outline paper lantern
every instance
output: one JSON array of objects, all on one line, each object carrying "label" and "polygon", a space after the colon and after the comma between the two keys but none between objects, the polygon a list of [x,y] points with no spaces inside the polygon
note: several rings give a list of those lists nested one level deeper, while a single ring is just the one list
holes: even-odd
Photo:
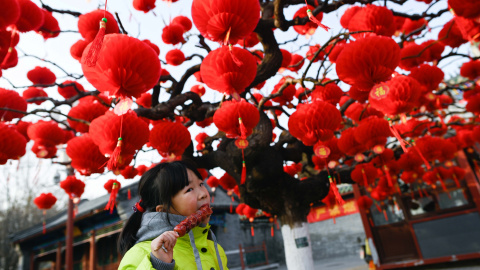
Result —
[{"label": "paper lantern", "polygon": [[53,147],[57,145],[62,144],[65,138],[65,134],[61,128],[60,128],[56,122],[52,121],[45,121],[41,120],[29,126],[27,132],[30,139],[41,145],[49,147]]},{"label": "paper lantern", "polygon": [[172,24],[178,24],[182,26],[183,28],[183,32],[187,32],[192,29],[192,24],[191,20],[187,17],[179,15],[179,16],[174,17],[172,20]]},{"label": "paper lantern", "polygon": [[260,18],[260,5],[258,0],[246,0],[242,1],[234,0],[194,0],[192,4],[192,16],[193,22],[202,35],[209,40],[229,44],[236,44],[238,40],[245,38],[254,30]]},{"label": "paper lantern", "polygon": [[[312,99],[319,99],[319,100],[327,102],[333,105],[335,105],[339,102],[341,97],[344,93],[338,85],[333,82],[330,82],[324,86],[320,85],[316,85],[311,94]],[[321,83],[327,83],[325,82],[330,80],[328,79],[324,79]]]},{"label": "paper lantern", "polygon": [[0,30],[4,30],[5,29],[9,26],[16,23],[17,21],[20,17],[21,11],[20,6],[17,0],[2,0],[1,5],[2,5],[2,9],[0,11]]},{"label": "paper lantern", "polygon": [[86,41],[81,39],[76,42],[70,47],[70,53],[73,58],[79,61],[81,60],[83,52],[86,47],[89,43]]},{"label": "paper lantern", "polygon": [[393,77],[390,81],[376,85],[370,92],[369,101],[372,107],[388,115],[396,115],[402,113],[408,113],[416,106],[422,91],[421,86],[414,78],[408,76],[400,75]]},{"label": "paper lantern", "polygon": [[352,86],[351,86],[348,92],[348,95],[353,99],[359,102],[360,103],[364,103],[368,100],[369,96],[369,93],[370,89],[367,90],[363,89],[360,88],[354,85]]},{"label": "paper lantern", "polygon": [[206,92],[206,88],[201,85],[194,85],[190,90],[190,91],[195,93],[199,95],[201,98]]},{"label": "paper lantern", "polygon": [[[386,7],[367,4],[367,5],[358,10],[350,19],[347,27],[351,32],[362,31],[373,31],[375,34],[390,37],[395,33],[395,26],[393,18],[393,12]],[[362,33],[360,34],[355,34],[355,36],[362,36],[366,33]]]},{"label": "paper lantern", "polygon": [[68,195],[71,199],[75,198],[80,198],[81,196],[84,192],[85,187],[85,183],[82,181],[78,179],[73,175],[70,175],[66,177],[66,179],[60,182],[60,186]]},{"label": "paper lantern", "polygon": [[475,80],[476,78],[480,76],[480,60],[471,60],[471,61],[463,63],[463,64],[460,70],[460,75],[467,78],[471,80]]},{"label": "paper lantern", "polygon": [[352,104],[345,110],[344,115],[352,120],[356,122],[358,122],[370,116],[384,117],[383,113],[373,108],[368,104],[361,104],[357,102],[356,102]]},{"label": "paper lantern", "polygon": [[100,151],[97,145],[94,143],[89,134],[83,134],[83,135],[76,137],[72,139],[67,143],[66,152],[72,161],[70,165],[82,175],[88,176],[95,173],[103,173],[106,164],[108,160]]},{"label": "paper lantern", "polygon": [[126,179],[132,179],[138,174],[138,170],[133,166],[127,166],[121,171],[121,175]]},{"label": "paper lantern", "polygon": [[[132,155],[148,141],[149,133],[148,124],[140,119],[134,111],[129,111],[123,115],[119,116],[108,110],[105,115],[95,118],[91,123],[89,129],[89,133],[94,143],[98,145],[101,153],[105,155],[111,156],[118,143],[118,138],[122,137],[122,148],[121,157]],[[129,164],[123,164],[126,166]]]},{"label": "paper lantern", "polygon": [[[330,161],[337,161],[344,156],[344,153],[339,149],[338,144],[338,140],[336,137],[332,137],[332,138],[326,141],[319,141],[315,144],[313,148],[314,150],[314,154],[322,159],[323,159],[323,164],[317,164],[316,162],[316,165],[320,165],[320,167],[326,165]],[[322,155],[321,151],[325,151],[326,153]]]},{"label": "paper lantern", "polygon": [[[293,27],[296,32],[301,35],[313,35],[318,27],[319,26],[315,23],[311,21],[307,21],[304,25],[294,25]],[[312,10],[316,9],[314,7],[310,5],[305,5],[307,6],[303,6],[294,13],[293,20],[297,18],[303,18],[308,16],[307,13],[307,9]],[[321,22],[323,17],[323,13],[321,12],[314,17]]]},{"label": "paper lantern", "polygon": [[419,150],[415,152],[419,155],[421,154],[426,161],[432,161],[436,160],[443,161],[450,160],[454,158],[456,152],[456,148],[454,144],[443,139],[438,137],[425,136],[416,140],[415,142],[417,150]]},{"label": "paper lantern", "polygon": [[408,71],[412,69],[413,68],[418,66],[426,61],[426,55],[424,46],[414,43],[416,42],[412,42],[407,44],[402,48],[400,52],[400,56],[401,60],[399,64],[400,68],[401,68]]},{"label": "paper lantern", "polygon": [[424,51],[422,54],[422,56],[426,62],[436,62],[440,60],[442,56],[443,50],[444,52],[445,47],[442,43],[436,40],[428,40],[420,44],[423,47]]},{"label": "paper lantern", "polygon": [[67,99],[71,98],[79,94],[79,92],[85,92],[85,90],[83,86],[79,83],[75,81],[70,80],[66,80],[61,84],[57,87],[58,92],[63,98]]},{"label": "paper lantern", "polygon": [[[213,120],[218,129],[226,133],[227,138],[236,138],[243,137],[243,135],[247,137],[252,134],[254,128],[258,123],[260,118],[260,114],[255,106],[242,99],[241,101],[227,101],[223,102],[221,106],[215,113],[213,117]],[[241,118],[242,125],[240,123],[239,118]],[[244,131],[241,130],[245,127]]]},{"label": "paper lantern", "polygon": [[60,34],[60,29],[59,24],[57,20],[52,14],[52,13],[44,9],[42,9],[42,10],[44,14],[44,19],[43,24],[35,31],[39,34],[42,35],[45,40],[56,37]]},{"label": "paper lantern", "polygon": [[464,39],[467,40],[471,42],[476,42],[480,41],[480,34],[479,36],[480,28],[480,23],[476,22],[475,20],[467,19],[462,17],[456,16],[454,19]]},{"label": "paper lantern", "polygon": [[238,41],[237,44],[241,46],[241,47],[248,48],[254,47],[256,45],[260,42],[258,36],[256,32],[253,32],[245,38]]},{"label": "paper lantern", "polygon": [[15,126],[16,126],[17,131],[24,136],[27,142],[31,141],[30,140],[27,133],[28,127],[33,123],[29,122],[23,121],[18,121]]},{"label": "paper lantern", "polygon": [[[274,102],[278,103],[282,106],[289,104],[293,99],[296,93],[296,91],[295,84],[289,84],[284,88],[282,94],[271,99]],[[274,87],[271,93],[272,95],[277,94],[277,92],[281,89],[285,82],[287,78],[291,79],[291,77],[286,77],[288,78],[283,77],[279,81]]]},{"label": "paper lantern", "polygon": [[392,135],[389,125],[388,121],[384,119],[375,116],[371,116],[362,120],[359,124],[355,131],[354,135],[356,140],[357,141],[364,144],[367,148],[371,149],[378,145],[384,146],[387,142],[387,138]]},{"label": "paper lantern", "polygon": [[480,17],[480,10],[479,5],[478,7],[479,2],[474,0],[473,1],[455,0],[448,0],[448,5],[449,7],[456,16],[460,16],[469,19],[476,19]]},{"label": "paper lantern", "polygon": [[23,156],[26,152],[26,145],[27,141],[23,135],[17,131],[16,127],[9,126],[1,122],[0,123],[0,165],[6,164],[7,160],[12,159],[18,159]]},{"label": "paper lantern", "polygon": [[191,141],[191,135],[187,128],[183,124],[176,122],[160,121],[155,124],[150,133],[150,143],[152,147],[156,149],[163,157],[181,157],[186,148],[190,145]]},{"label": "paper lantern", "polygon": [[30,87],[23,91],[22,96],[27,102],[28,103],[33,103],[38,105],[42,104],[45,100],[27,101],[30,99],[42,97],[48,97],[48,95],[42,88],[34,87]]},{"label": "paper lantern", "polygon": [[35,154],[37,158],[48,159],[53,158],[56,156],[57,150],[56,145],[44,144],[40,141],[35,141],[32,147],[31,146],[31,151]]},{"label": "paper lantern", "polygon": [[78,29],[82,37],[89,43],[94,40],[96,35],[99,30],[99,22],[105,17],[107,20],[106,25],[105,34],[110,34],[119,33],[120,30],[114,16],[110,12],[103,10],[96,10],[80,15],[78,21]]},{"label": "paper lantern", "polygon": [[[202,62],[200,69],[201,77],[204,83],[209,87],[215,90],[228,95],[236,95],[244,92],[245,88],[251,84],[255,78],[257,70],[256,58],[248,51],[234,46],[230,52],[229,47],[223,46],[209,53]],[[236,61],[240,61],[242,65],[238,65],[232,57],[236,58]]]},{"label": "paper lantern", "polygon": [[[75,106],[68,112],[68,116],[77,119],[83,120],[89,122],[91,122],[98,117],[103,116],[108,109],[109,108],[98,102],[93,103],[89,102],[82,102]],[[86,124],[67,118],[67,120],[71,128],[78,132],[85,133],[89,132],[89,126]]]},{"label": "paper lantern", "polygon": [[417,80],[421,85],[425,86],[426,90],[428,91],[437,90],[439,83],[443,81],[444,73],[441,69],[436,66],[432,66],[427,64],[421,64],[420,66],[412,68],[411,72],[409,76]]},{"label": "paper lantern", "polygon": [[349,6],[345,11],[340,20],[340,23],[343,28],[347,29],[351,19],[358,11],[362,9],[362,7],[358,6]]},{"label": "paper lantern", "polygon": [[298,54],[292,54],[291,60],[289,65],[288,65],[287,69],[293,72],[298,72],[303,66],[305,62],[304,57]]},{"label": "paper lantern", "polygon": [[456,48],[467,42],[467,40],[463,38],[462,32],[461,32],[454,19],[452,19],[444,25],[438,35],[438,41],[447,46],[449,46],[453,48]]},{"label": "paper lantern", "polygon": [[[409,18],[405,18],[404,22],[401,28],[401,32],[405,35],[417,36],[428,26],[428,22],[423,18],[422,18],[418,20],[412,20]],[[419,30],[423,28],[423,30],[419,32]]]},{"label": "paper lantern", "polygon": [[354,135],[356,127],[352,127],[342,131],[341,136],[338,141],[338,146],[341,151],[348,155],[353,156],[358,153],[360,153],[367,150],[366,146],[362,143],[356,140]]},{"label": "paper lantern", "polygon": [[52,193],[42,193],[34,199],[34,202],[37,207],[42,210],[45,210],[49,209],[56,203],[57,199]]},{"label": "paper lantern", "polygon": [[15,24],[18,31],[22,32],[22,33],[38,29],[43,23],[44,19],[44,14],[41,8],[38,7],[35,3],[30,0],[17,0],[19,4],[20,8],[20,16]]},{"label": "paper lantern", "polygon": [[162,39],[165,44],[170,44],[175,45],[180,43],[184,43],[185,41],[183,37],[183,31],[184,29],[182,25],[177,23],[171,23],[171,24],[164,27],[162,33]]},{"label": "paper lantern", "polygon": [[140,97],[136,99],[136,103],[141,106],[145,108],[151,108],[152,104],[152,94],[148,93],[143,93]]},{"label": "paper lantern", "polygon": [[177,49],[173,49],[168,52],[167,53],[165,57],[167,64],[175,66],[181,65],[185,60],[185,56],[183,52],[181,50]]},{"label": "paper lantern", "polygon": [[351,173],[351,179],[359,185],[362,186],[366,187],[375,183],[375,181],[378,176],[377,168],[376,168],[370,163],[363,163],[361,164],[357,164],[354,169]]},{"label": "paper lantern", "polygon": [[50,85],[55,83],[56,79],[56,77],[54,73],[49,69],[45,67],[40,67],[38,66],[33,69],[27,72],[27,77],[33,84],[40,85]]},{"label": "paper lantern", "polygon": [[[153,49],[145,43],[135,38],[120,34],[109,34],[104,37],[102,48],[100,49],[99,56],[95,66],[91,67],[82,62],[82,69],[86,78],[95,88],[101,92],[118,97],[140,97],[140,95],[154,87],[159,81],[161,69],[158,57]],[[90,45],[86,48],[87,53]],[[86,53],[83,56],[85,59]]]},{"label": "paper lantern", "polygon": [[133,8],[139,11],[143,11],[145,13],[155,8],[156,7],[155,4],[156,0],[133,0]]},{"label": "paper lantern", "polygon": [[403,136],[401,137],[408,137],[413,138],[421,136],[426,128],[427,128],[432,124],[430,121],[426,120],[419,120],[415,118],[410,118],[412,119],[408,119],[405,123],[400,123],[395,125],[395,129]]},{"label": "paper lantern", "polygon": [[311,61],[314,62],[318,62],[319,60],[323,60],[325,56],[325,51],[320,51],[316,57],[315,58],[315,54],[319,51],[321,46],[319,45],[315,45],[313,46],[309,46],[309,49],[306,54],[306,58]]},{"label": "paper lantern", "polygon": [[219,180],[219,185],[223,187],[225,190],[230,191],[234,189],[237,184],[237,183],[234,178],[227,173],[225,173]]},{"label": "paper lantern", "polygon": [[369,197],[365,195],[361,195],[357,200],[357,207],[358,205],[359,209],[363,209],[364,211],[369,212],[373,204],[373,200]]},{"label": "paper lantern", "polygon": [[[151,40],[146,39],[142,41],[144,42],[152,48],[156,53],[158,55],[160,54],[160,50],[158,46],[150,41]],[[162,71],[162,75],[164,75],[163,73],[163,69]]]},{"label": "paper lantern", "polygon": [[339,79],[350,85],[355,85],[362,89],[369,90],[374,84],[388,80],[400,61],[400,48],[394,40],[388,37],[376,36],[369,36],[347,44],[338,57],[336,64],[336,69]]},{"label": "paper lantern", "polygon": [[326,141],[333,137],[333,133],[339,126],[342,120],[341,115],[337,108],[329,103],[320,100],[316,100],[309,104],[299,104],[296,111],[290,116],[288,123],[288,127],[290,134],[303,142],[307,146],[313,145],[318,141]]}]

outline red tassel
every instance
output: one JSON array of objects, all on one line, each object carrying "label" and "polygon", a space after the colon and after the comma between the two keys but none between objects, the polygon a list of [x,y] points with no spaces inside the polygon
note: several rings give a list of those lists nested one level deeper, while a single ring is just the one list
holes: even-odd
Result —
[{"label": "red tassel", "polygon": [[255,233],[254,232],[254,228],[252,224],[251,227],[251,236],[254,237]]},{"label": "red tassel", "polygon": [[437,173],[436,175],[441,184],[443,191],[447,194],[450,199],[451,199],[451,196],[447,189],[447,188],[443,180],[439,174]]},{"label": "red tassel", "polygon": [[458,179],[454,173],[452,176],[454,181],[455,181],[456,186],[459,188],[461,187]]},{"label": "red tassel", "polygon": [[413,147],[415,150],[419,155],[423,161],[426,166],[427,170],[430,170],[431,168],[430,164],[429,163],[418,148],[416,146],[413,140],[412,139]]},{"label": "red tassel", "polygon": [[364,182],[364,186],[366,187],[368,186],[368,182],[364,169],[362,168],[361,170]]},{"label": "red tassel", "polygon": [[[244,184],[246,181],[246,170],[245,161],[243,161],[242,164],[242,169],[241,180],[241,184]],[[242,151],[243,153],[243,148]]]},{"label": "red tassel", "polygon": [[128,200],[131,200],[131,191],[129,187],[127,194]]},{"label": "red tassel", "polygon": [[336,184],[333,180],[331,176],[329,174],[329,179],[332,190],[334,193],[336,200],[339,205],[343,205],[345,203],[338,190],[338,188]]},{"label": "red tassel", "polygon": [[116,147],[114,150],[107,163],[107,168],[112,171],[118,169],[118,161],[121,160],[122,141],[122,138],[120,137],[119,136],[118,141]]},{"label": "red tassel", "polygon": [[274,237],[274,228],[272,224],[271,229],[271,237]]},{"label": "red tassel", "polygon": [[215,198],[215,197],[213,194],[211,197],[211,202],[213,205]]},{"label": "red tassel", "polygon": [[116,197],[118,193],[118,185],[117,183],[113,183],[112,188],[110,195],[109,200],[104,210],[110,210],[110,214],[112,214],[115,207],[116,201]]},{"label": "red tassel", "polygon": [[100,22],[100,28],[95,38],[92,42],[88,52],[87,53],[83,62],[88,66],[91,67],[95,66],[99,56],[99,53],[101,49],[103,43],[104,35],[105,37],[107,19],[106,18],[102,18]]},{"label": "red tassel", "polygon": [[386,212],[386,210],[383,210],[384,217],[387,222],[388,220],[388,216]]},{"label": "red tassel", "polygon": [[230,43],[229,48],[229,50],[231,57],[233,61],[236,65],[237,67],[241,67],[243,64],[244,63],[233,54],[233,47]]},{"label": "red tassel", "polygon": [[385,165],[384,166],[384,172],[386,176],[389,188],[390,187],[394,186],[393,185],[393,181],[391,176],[389,172],[389,168]]},{"label": "red tassel", "polygon": [[307,9],[307,14],[310,20],[311,21],[315,23],[326,31],[327,31],[331,28],[329,27],[324,25],[319,21],[315,17],[310,9]]},{"label": "red tassel", "polygon": [[15,29],[12,29],[10,44],[6,55],[5,55],[3,60],[1,64],[0,63],[0,68],[2,68],[9,62],[10,58],[12,55],[12,53],[14,45],[13,46],[14,42],[15,36],[17,33],[16,26]]},{"label": "red tassel", "polygon": [[391,125],[389,126],[391,131],[395,137],[396,137],[400,144],[402,148],[405,153],[408,152],[408,149],[406,148],[405,141],[403,140],[398,132],[394,126]]}]

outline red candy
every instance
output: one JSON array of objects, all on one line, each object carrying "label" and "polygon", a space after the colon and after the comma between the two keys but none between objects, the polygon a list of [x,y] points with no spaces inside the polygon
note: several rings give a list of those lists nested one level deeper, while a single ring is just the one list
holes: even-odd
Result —
[{"label": "red candy", "polygon": [[184,236],[187,233],[192,229],[200,224],[202,220],[203,220],[209,216],[213,213],[212,209],[207,205],[203,205],[202,207],[185,219],[179,224],[174,228],[174,231],[178,233],[180,237]]}]

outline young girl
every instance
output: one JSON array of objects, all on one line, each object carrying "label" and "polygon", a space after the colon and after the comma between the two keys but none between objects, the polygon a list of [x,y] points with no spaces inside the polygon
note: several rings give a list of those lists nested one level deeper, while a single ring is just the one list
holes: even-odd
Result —
[{"label": "young girl", "polygon": [[174,227],[191,214],[196,212],[201,206],[210,203],[210,196],[204,184],[201,176],[194,166],[188,163],[179,161],[168,163],[161,163],[144,173],[139,182],[138,192],[141,198],[134,208],[134,212],[127,222],[119,238],[118,246],[120,251],[124,256],[118,269],[186,269],[227,270],[227,259],[223,248],[217,244],[215,237],[208,224],[209,218],[205,219],[202,224],[194,228],[182,237],[173,231]]}]

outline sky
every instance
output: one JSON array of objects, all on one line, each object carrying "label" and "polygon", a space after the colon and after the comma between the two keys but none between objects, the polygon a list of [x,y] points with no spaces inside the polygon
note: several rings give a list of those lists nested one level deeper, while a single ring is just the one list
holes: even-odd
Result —
[{"label": "sky", "polygon": [[[59,37],[44,41],[43,37],[33,32],[22,34],[17,49],[21,58],[17,67],[3,71],[3,76],[0,80],[0,86],[12,90],[14,85],[20,93],[30,84],[26,77],[27,72],[37,66],[48,66],[57,76],[57,82],[62,82],[68,78],[63,70],[73,74],[82,74],[80,64],[69,55],[70,46],[82,37],[77,32],[77,18],[67,14],[53,13],[60,24],[61,31],[74,31],[61,33]],[[206,56],[205,52],[193,46],[199,41],[195,34],[199,31],[193,30],[189,41],[183,47],[163,44],[161,37],[163,27],[173,18],[178,15],[183,15],[191,18],[190,7],[193,0],[182,0],[172,3],[157,0],[155,9],[147,14],[133,9],[131,0],[127,1],[110,0],[107,4],[107,10],[113,14],[117,12],[129,35],[141,39],[147,39],[159,46],[161,51],[160,58],[165,59],[165,53],[174,48],[181,48],[187,56],[191,53],[200,53]],[[39,161],[29,156],[17,161],[13,161],[0,169],[0,186],[10,186],[14,189],[21,190],[13,187],[22,181],[6,181],[7,178],[14,179],[21,168],[26,167],[29,175],[39,175],[38,179],[31,177],[29,181],[37,181],[46,183],[39,187],[39,192],[53,191],[60,196],[63,192],[53,182],[53,177],[58,171],[63,181],[65,173],[61,166],[51,164],[50,160]],[[324,15],[323,23],[332,28],[329,32],[319,29],[309,38],[300,36],[297,42],[284,45],[281,47],[304,55],[308,47],[300,46],[306,44],[323,44],[332,36],[337,34],[341,29],[339,21],[346,7],[342,7],[337,12]],[[58,10],[70,10],[85,13],[103,6],[105,2],[96,0],[44,0],[43,3]],[[86,190],[82,198],[92,199],[106,193],[102,186],[107,180],[116,177],[111,173],[104,175],[95,175],[91,177],[78,177],[86,182]],[[388,7],[393,7],[397,10],[411,14],[425,9],[426,4],[411,0],[403,6],[392,4]],[[167,69],[174,78],[179,79],[185,68],[200,63],[200,59],[196,57],[178,67],[167,66]],[[435,39],[443,24],[453,16],[449,13],[445,13],[442,17],[430,25],[431,29],[428,37]],[[158,162],[161,158],[154,150],[140,155],[137,164],[144,164],[149,165],[153,162]],[[287,71],[272,78],[260,92],[264,94],[270,93],[274,86],[283,75],[296,75]],[[279,43],[296,38],[297,34],[291,29],[286,32],[274,30]],[[212,90],[207,90],[207,94],[202,99],[213,102],[221,100],[222,95]],[[458,67],[461,61],[444,68],[447,77],[458,73]],[[300,6],[286,8],[285,15],[287,19],[291,19],[294,13]],[[446,7],[446,0],[441,0],[438,4],[434,5],[429,12],[433,12]],[[52,97],[62,99],[57,92],[56,87],[46,88],[47,93]],[[95,90],[83,77],[79,82],[88,90]],[[194,125],[189,128],[193,138],[201,129]],[[62,69],[43,62],[33,56],[51,61],[58,64]],[[197,83],[192,77],[186,84],[185,89],[189,89]],[[210,171],[219,178],[224,173],[220,168]],[[204,131],[210,135],[214,135],[218,130],[213,127]],[[129,184],[136,180],[125,180],[120,176],[116,178],[124,184]],[[218,44],[207,41],[212,49],[219,48]],[[170,96],[163,92],[160,98],[162,102]],[[38,117],[28,116],[25,120],[38,121]],[[287,120],[284,116],[281,120],[283,126],[287,126]],[[68,111],[68,106],[62,106],[61,111]],[[336,77],[333,69],[329,77]],[[28,110],[38,107],[30,104]],[[37,5],[42,6],[38,0],[33,0]],[[468,44],[461,49],[468,51]],[[383,6],[383,0],[376,3]],[[312,67],[312,72],[316,73],[316,69]],[[28,144],[27,151],[32,146]],[[275,129],[276,134],[281,130]],[[7,78],[11,83],[2,78]],[[256,48],[261,49],[259,44]]]}]

